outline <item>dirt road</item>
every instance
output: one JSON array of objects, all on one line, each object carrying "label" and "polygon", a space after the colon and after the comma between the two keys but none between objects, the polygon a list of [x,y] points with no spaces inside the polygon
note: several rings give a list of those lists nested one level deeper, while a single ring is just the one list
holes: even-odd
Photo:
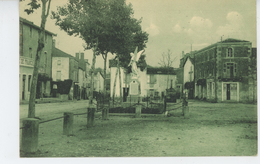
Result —
[{"label": "dirt road", "polygon": [[132,115],[116,115],[110,114],[109,120],[100,120],[101,116],[97,115],[95,122],[95,126],[91,128],[86,128],[86,115],[74,116],[74,136],[66,136],[62,135],[62,120],[58,120],[46,123],[40,124],[39,137],[39,151],[35,154],[21,154],[22,156],[53,157],[137,157],[188,156],[253,156],[257,154],[257,112],[256,105],[242,104],[209,103],[196,101],[189,103],[190,113],[190,118],[185,120],[181,113],[181,109],[169,112],[173,115],[170,117],[165,117],[162,115],[145,115],[141,118],[133,118]]}]

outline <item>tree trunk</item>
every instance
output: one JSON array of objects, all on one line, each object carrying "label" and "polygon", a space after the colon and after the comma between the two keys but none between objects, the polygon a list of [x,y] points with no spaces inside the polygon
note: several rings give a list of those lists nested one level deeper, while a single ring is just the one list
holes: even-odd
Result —
[{"label": "tree trunk", "polygon": [[96,59],[96,49],[98,45],[98,42],[97,44],[93,51],[93,56],[91,70],[91,81],[90,82],[91,86],[90,91],[89,104],[92,104],[93,98],[94,85],[93,84],[94,78],[94,74]]},{"label": "tree trunk", "polygon": [[119,65],[119,58],[118,60],[117,67],[119,74],[119,82],[120,96],[120,103],[124,102],[123,101],[122,96],[122,90],[121,77],[121,71]]},{"label": "tree trunk", "polygon": [[37,49],[37,54],[36,54],[34,67],[33,74],[32,82],[31,87],[30,94],[29,103],[28,118],[34,118],[35,116],[35,106],[36,92],[38,77],[38,72],[40,60],[40,57],[38,53],[39,53]]},{"label": "tree trunk", "polygon": [[36,54],[35,59],[33,75],[31,87],[29,103],[28,114],[28,118],[34,118],[35,116],[35,106],[36,90],[38,78],[38,72],[40,60],[41,53],[44,47],[44,46],[45,26],[46,22],[49,12],[51,0],[49,0],[47,11],[46,15],[45,13],[46,9],[46,5],[47,1],[43,0],[42,1],[42,7],[41,24],[41,31],[40,36],[38,40],[38,45]]},{"label": "tree trunk", "polygon": [[104,57],[104,83],[103,94],[105,98],[106,95],[106,70],[107,56],[107,52]]},{"label": "tree trunk", "polygon": [[107,52],[104,56],[104,81],[103,96],[103,104],[102,115],[102,119],[105,120],[108,118],[108,112],[109,108],[107,106],[109,102],[109,100],[107,100],[107,96],[105,95],[107,95],[106,86],[106,68],[107,56]]},{"label": "tree trunk", "polygon": [[116,73],[114,82],[113,93],[113,100],[115,96],[115,91],[117,78],[118,72],[119,70],[117,68]]}]

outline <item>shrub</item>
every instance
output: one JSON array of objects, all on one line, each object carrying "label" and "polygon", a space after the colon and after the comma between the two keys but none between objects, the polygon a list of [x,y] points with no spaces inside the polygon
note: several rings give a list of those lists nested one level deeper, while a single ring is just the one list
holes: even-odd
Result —
[{"label": "shrub", "polygon": [[[111,108],[109,109],[109,113],[135,113],[135,107],[129,107],[125,108],[119,107],[114,107],[116,108]],[[146,114],[162,114],[163,112],[163,108],[142,108],[142,109],[141,113]]]}]

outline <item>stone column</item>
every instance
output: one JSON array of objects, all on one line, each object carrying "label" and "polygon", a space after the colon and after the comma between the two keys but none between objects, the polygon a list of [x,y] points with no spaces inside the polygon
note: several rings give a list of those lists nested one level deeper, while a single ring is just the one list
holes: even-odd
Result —
[{"label": "stone column", "polygon": [[182,110],[184,118],[189,118],[189,110],[188,103],[186,99],[183,99]]},{"label": "stone column", "polygon": [[94,124],[94,120],[95,110],[95,106],[91,104],[90,105],[87,110],[88,110],[87,113],[87,127],[92,127]]},{"label": "stone column", "polygon": [[102,118],[103,120],[107,120],[109,115],[109,108],[105,106],[102,111]]},{"label": "stone column", "polygon": [[71,112],[65,112],[64,115],[63,130],[63,134],[66,135],[72,135],[73,133],[73,118],[74,114]]},{"label": "stone column", "polygon": [[39,120],[34,118],[27,118],[23,120],[23,126],[22,133],[21,150],[25,152],[30,152],[28,153],[36,152],[38,147],[38,140],[39,124]]},{"label": "stone column", "polygon": [[135,111],[135,118],[141,118],[141,112],[142,106],[141,105],[137,105]]}]

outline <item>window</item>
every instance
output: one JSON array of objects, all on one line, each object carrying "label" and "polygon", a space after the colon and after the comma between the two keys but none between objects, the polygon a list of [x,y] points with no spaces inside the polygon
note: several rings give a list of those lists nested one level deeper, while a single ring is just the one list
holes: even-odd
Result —
[{"label": "window", "polygon": [[32,58],[32,48],[29,48],[29,57]]},{"label": "window", "polygon": [[32,27],[30,27],[30,37],[32,37]]},{"label": "window", "polygon": [[59,81],[61,80],[61,71],[57,71],[56,76],[56,80]]},{"label": "window", "polygon": [[157,80],[156,75],[150,75],[150,84],[155,84]]},{"label": "window", "polygon": [[30,91],[30,88],[31,84],[30,86],[31,82],[31,76],[33,75],[29,75],[28,78],[28,91]]},{"label": "window", "polygon": [[47,33],[45,33],[45,42],[47,45]]},{"label": "window", "polygon": [[224,63],[223,68],[224,77],[227,78],[234,78],[232,77],[236,76],[237,69],[236,64],[237,63]]},{"label": "window", "polygon": [[57,65],[61,65],[61,60],[58,60],[57,63]]},{"label": "window", "polygon": [[150,75],[147,75],[147,83],[150,83]]},{"label": "window", "polygon": [[233,57],[233,49],[232,48],[228,48],[227,57]]}]

